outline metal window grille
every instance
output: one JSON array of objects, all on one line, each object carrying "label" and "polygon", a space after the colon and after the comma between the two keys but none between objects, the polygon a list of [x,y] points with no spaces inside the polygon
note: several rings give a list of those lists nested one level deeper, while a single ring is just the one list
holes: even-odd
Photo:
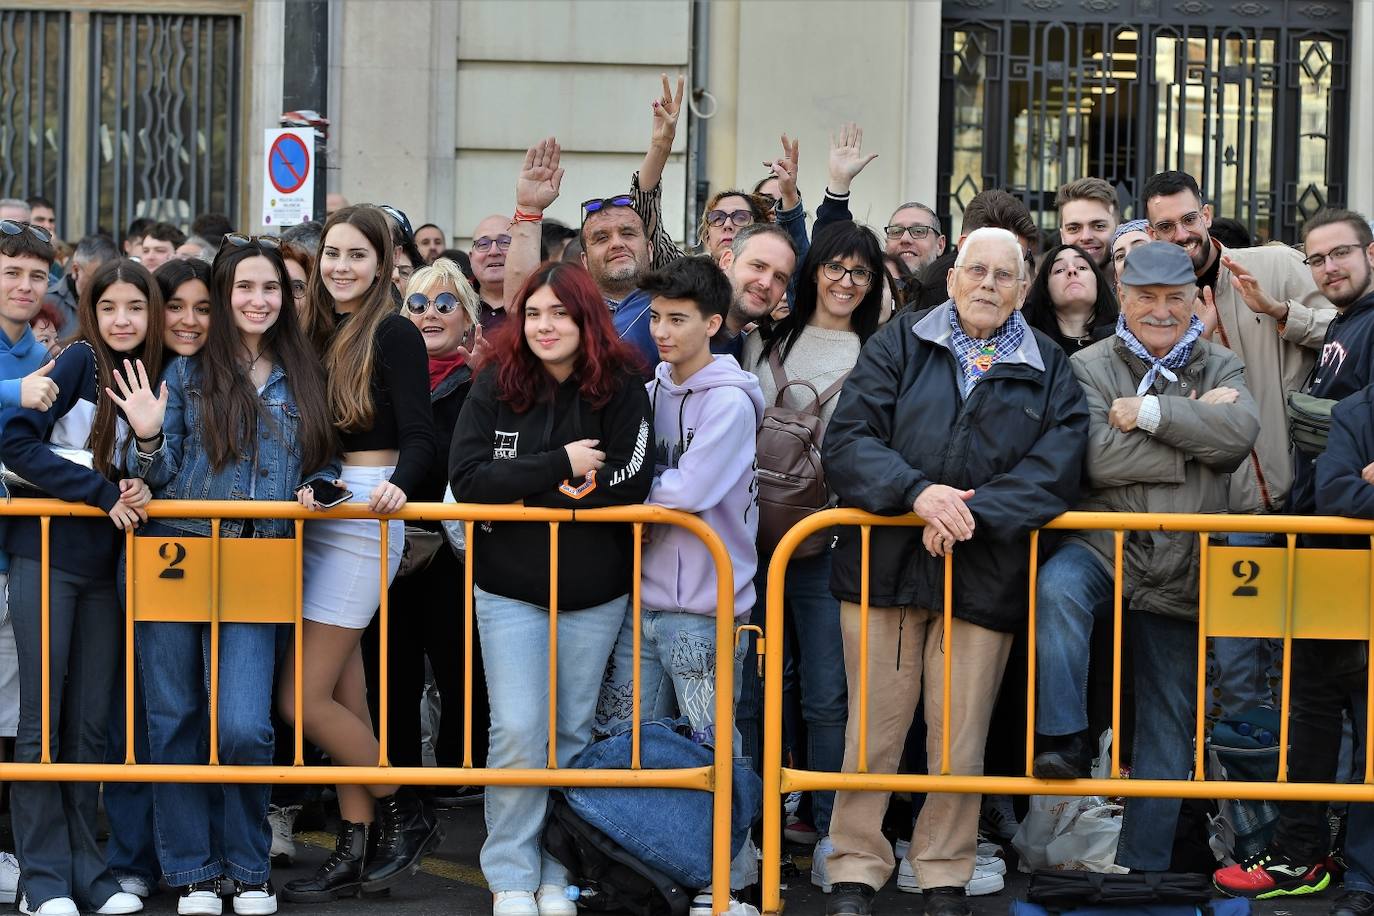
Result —
[{"label": "metal window grille", "polygon": [[0,196],[23,198],[40,195],[59,202],[65,197],[65,138],[68,60],[68,14],[25,10],[0,10]]}]

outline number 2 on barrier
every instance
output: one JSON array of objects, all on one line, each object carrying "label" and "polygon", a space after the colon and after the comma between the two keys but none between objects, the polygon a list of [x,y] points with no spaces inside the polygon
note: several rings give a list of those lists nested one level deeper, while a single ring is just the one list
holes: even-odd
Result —
[{"label": "number 2 on barrier", "polygon": [[[209,622],[211,618],[211,574],[213,541],[209,538],[137,538],[133,539],[134,618],[140,622]],[[222,622],[247,623],[291,623],[294,619],[296,603],[296,553],[298,546],[294,539],[251,539],[223,538],[219,540],[220,561],[219,618]]]},{"label": "number 2 on barrier", "polygon": [[[1208,632],[1210,636],[1282,638],[1288,587],[1288,557],[1286,548],[1213,546],[1208,549]],[[1294,638],[1367,639],[1370,578],[1368,551],[1313,548],[1299,548],[1295,554],[1293,601],[1293,634]],[[1340,599],[1334,601],[1332,585],[1338,583]]]}]

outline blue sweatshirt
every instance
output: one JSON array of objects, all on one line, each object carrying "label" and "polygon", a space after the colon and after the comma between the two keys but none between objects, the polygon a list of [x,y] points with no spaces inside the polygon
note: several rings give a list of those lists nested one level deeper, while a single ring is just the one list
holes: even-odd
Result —
[{"label": "blue sweatshirt", "polygon": [[[91,469],[53,454],[51,444],[86,449],[98,401],[94,352],[90,346],[80,341],[69,346],[58,358],[50,376],[59,388],[56,401],[47,412],[25,409],[10,412],[0,436],[0,461],[48,495],[71,502],[82,502],[107,512],[119,501],[119,486]],[[96,578],[113,578],[123,537],[108,517],[53,519],[50,530],[51,566],[71,573]],[[12,517],[0,531],[0,544],[9,554],[35,560],[41,560],[41,538],[38,518]],[[14,495],[39,495],[20,491]]]},{"label": "blue sweatshirt", "polygon": [[[30,328],[25,327],[22,335],[17,342],[11,343],[6,334],[0,333],[0,431],[12,413],[11,408],[19,408],[21,404],[21,380],[48,361],[47,350],[36,341]],[[9,563],[8,555],[0,551],[0,573],[7,572]]]}]

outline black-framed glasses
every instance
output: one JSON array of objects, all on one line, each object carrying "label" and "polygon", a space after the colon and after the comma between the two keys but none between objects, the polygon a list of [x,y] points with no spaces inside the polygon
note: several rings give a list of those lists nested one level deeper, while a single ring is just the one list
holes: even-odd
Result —
[{"label": "black-framed glasses", "polygon": [[457,297],[451,292],[441,292],[432,299],[426,297],[421,293],[414,293],[406,298],[405,305],[408,311],[416,315],[422,315],[431,304],[439,315],[447,315],[459,308],[460,303]]},{"label": "black-framed glasses", "polygon": [[407,240],[413,241],[414,237],[414,233],[411,227],[411,223],[405,213],[391,205],[383,204],[378,207],[396,222]]},{"label": "black-framed glasses", "polygon": [[726,211],[717,209],[710,211],[704,215],[708,225],[717,228],[723,227],[728,222],[737,227],[741,227],[751,224],[755,221],[752,212],[748,210]]},{"label": "black-framed glasses", "polygon": [[277,237],[264,235],[260,236],[252,236],[241,233],[234,232],[223,235],[223,240],[240,247],[252,245],[256,245],[261,248],[274,251],[280,249],[280,241]]},{"label": "black-framed glasses", "polygon": [[584,223],[588,216],[608,208],[628,207],[633,205],[633,198],[629,193],[605,198],[594,198],[583,201],[581,205],[582,217]]},{"label": "black-framed glasses", "polygon": [[938,228],[919,223],[908,226],[892,225],[884,227],[884,232],[888,240],[895,241],[900,240],[905,233],[915,240],[923,240],[933,235],[937,237],[940,233]]},{"label": "black-framed glasses", "polygon": [[42,227],[26,222],[10,219],[0,220],[0,232],[7,236],[16,236],[27,230],[33,237],[48,244],[52,241],[52,234]]},{"label": "black-framed glasses", "polygon": [[472,248],[477,251],[484,252],[490,251],[494,245],[499,252],[507,252],[511,243],[511,236],[505,233],[494,236],[484,236],[473,239]]},{"label": "black-framed glasses", "polygon": [[1304,258],[1304,263],[1314,270],[1321,268],[1328,260],[1333,262],[1343,260],[1353,252],[1362,250],[1364,246],[1356,244],[1347,244],[1334,247],[1324,254],[1318,253]]},{"label": "black-framed glasses", "polygon": [[822,273],[833,282],[840,282],[847,274],[855,286],[866,287],[870,285],[875,277],[874,271],[866,268],[847,268],[837,262],[825,262],[822,266]]},{"label": "black-framed glasses", "polygon": [[980,284],[991,274],[993,280],[996,285],[1003,288],[1011,288],[1022,279],[1012,272],[1004,269],[991,270],[984,264],[971,264],[969,265],[956,265],[955,269],[963,270],[969,278]]},{"label": "black-framed glasses", "polygon": [[1186,229],[1192,230],[1202,223],[1204,214],[1200,211],[1193,211],[1186,214],[1178,220],[1164,220],[1151,224],[1151,227],[1158,236],[1172,236],[1180,224]]}]

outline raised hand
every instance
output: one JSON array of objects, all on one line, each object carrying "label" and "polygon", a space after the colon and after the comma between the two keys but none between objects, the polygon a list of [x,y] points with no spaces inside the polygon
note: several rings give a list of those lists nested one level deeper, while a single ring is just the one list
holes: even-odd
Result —
[{"label": "raised hand", "polygon": [[493,347],[490,341],[484,338],[481,325],[475,325],[473,329],[473,340],[471,348],[460,345],[456,351],[463,355],[465,361],[474,373],[489,356]]},{"label": "raised hand", "polygon": [[781,140],[783,153],[779,159],[770,161],[766,160],[762,164],[778,177],[781,207],[785,210],[793,209],[800,201],[797,184],[799,153],[799,141],[783,134]]},{"label": "raised hand", "polygon": [[1275,299],[1264,291],[1251,273],[1229,257],[1223,256],[1222,263],[1231,273],[1231,285],[1239,293],[1246,304],[1254,313],[1267,315],[1281,321],[1286,318],[1288,309],[1286,304]]},{"label": "raised hand", "polygon": [[660,145],[670,148],[674,140],[683,100],[685,85],[685,76],[678,75],[675,91],[671,90],[667,74],[661,74],[662,84],[662,95],[651,103],[653,118],[651,144]]},{"label": "raised hand", "polygon": [[853,180],[873,159],[877,158],[877,154],[862,155],[863,130],[851,121],[841,126],[838,136],[831,134],[831,146],[829,156],[829,190],[838,194],[847,193]]},{"label": "raised hand", "polygon": [[561,148],[554,137],[548,137],[528,149],[516,185],[516,198],[517,208],[523,211],[541,213],[557,200],[564,171],[560,166]]},{"label": "raised hand", "polygon": [[59,391],[57,384],[48,377],[56,361],[49,361],[21,379],[21,406],[28,409],[45,411],[51,407]]},{"label": "raised hand", "polygon": [[122,374],[117,367],[112,370],[112,376],[120,394],[107,387],[104,392],[119,406],[135,435],[142,439],[152,439],[161,430],[168,400],[168,390],[166,382],[162,382],[159,393],[155,395],[141,359],[132,364],[126,358],[123,362],[124,370]]}]

